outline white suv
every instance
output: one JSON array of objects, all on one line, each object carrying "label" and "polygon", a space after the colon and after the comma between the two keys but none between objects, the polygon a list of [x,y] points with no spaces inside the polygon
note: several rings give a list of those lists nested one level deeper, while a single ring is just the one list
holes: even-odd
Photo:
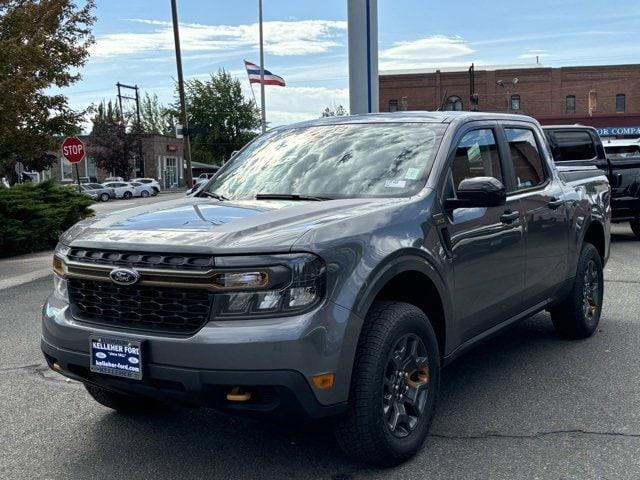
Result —
[{"label": "white suv", "polygon": [[148,185],[153,188],[156,194],[160,192],[160,185],[158,181],[152,178],[136,178],[131,181],[143,184]]}]

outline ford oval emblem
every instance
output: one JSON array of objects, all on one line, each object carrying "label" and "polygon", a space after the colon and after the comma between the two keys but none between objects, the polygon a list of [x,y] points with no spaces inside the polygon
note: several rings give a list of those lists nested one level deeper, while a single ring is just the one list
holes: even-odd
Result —
[{"label": "ford oval emblem", "polygon": [[111,271],[109,275],[112,281],[117,284],[122,285],[131,285],[136,283],[140,278],[139,274],[135,270],[122,268],[116,268]]}]

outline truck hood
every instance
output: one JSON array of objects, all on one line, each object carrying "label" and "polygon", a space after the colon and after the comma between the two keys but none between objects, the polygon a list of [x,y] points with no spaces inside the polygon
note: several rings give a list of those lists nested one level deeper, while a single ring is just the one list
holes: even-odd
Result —
[{"label": "truck hood", "polygon": [[307,231],[349,217],[364,214],[388,204],[388,199],[349,199],[312,202],[271,200],[219,201],[207,198],[188,197],[186,198],[137,207],[110,214],[90,218],[77,224],[64,234],[61,241],[67,245],[88,248],[173,252],[193,252],[219,254],[230,253],[288,252],[294,243]]}]

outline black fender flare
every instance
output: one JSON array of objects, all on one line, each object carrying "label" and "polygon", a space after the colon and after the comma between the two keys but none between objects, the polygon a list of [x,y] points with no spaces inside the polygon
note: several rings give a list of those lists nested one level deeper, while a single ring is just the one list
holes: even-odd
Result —
[{"label": "black fender flare", "polygon": [[453,306],[449,291],[441,274],[434,265],[434,261],[430,260],[425,252],[413,250],[409,251],[405,250],[396,252],[393,256],[389,257],[373,271],[359,292],[354,303],[351,316],[345,337],[348,341],[343,344],[340,361],[342,371],[350,380],[352,372],[357,348],[361,333],[368,311],[377,295],[392,278],[399,274],[412,271],[424,274],[433,284],[436,288],[440,297],[444,316],[446,343],[444,351],[440,354],[444,357],[451,347],[449,345],[453,338],[448,333],[453,331]]}]

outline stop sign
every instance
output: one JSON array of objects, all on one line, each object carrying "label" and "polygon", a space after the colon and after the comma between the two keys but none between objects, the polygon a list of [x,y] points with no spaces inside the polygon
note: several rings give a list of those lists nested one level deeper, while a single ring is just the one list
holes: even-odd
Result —
[{"label": "stop sign", "polygon": [[83,160],[85,156],[85,149],[84,144],[79,138],[75,137],[68,137],[63,141],[61,150],[64,158],[71,163],[77,163]]}]

